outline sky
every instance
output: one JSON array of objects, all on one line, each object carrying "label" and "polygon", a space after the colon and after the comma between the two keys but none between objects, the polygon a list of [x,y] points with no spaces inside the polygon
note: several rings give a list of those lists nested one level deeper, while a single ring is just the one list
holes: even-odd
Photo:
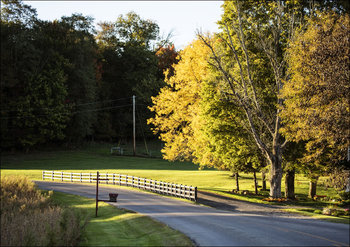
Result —
[{"label": "sky", "polygon": [[95,25],[102,21],[115,21],[120,14],[124,15],[132,10],[139,15],[142,19],[149,19],[155,21],[158,25],[160,29],[160,35],[166,36],[171,31],[173,35],[171,40],[175,45],[175,49],[182,49],[195,39],[195,34],[198,29],[204,32],[217,32],[218,28],[216,23],[221,17],[222,11],[221,7],[223,0],[209,1],[128,1],[24,1],[24,3],[30,5],[37,10],[38,18],[44,20],[52,20],[59,19],[63,16],[69,16],[73,13],[80,13],[91,16],[95,19]]}]

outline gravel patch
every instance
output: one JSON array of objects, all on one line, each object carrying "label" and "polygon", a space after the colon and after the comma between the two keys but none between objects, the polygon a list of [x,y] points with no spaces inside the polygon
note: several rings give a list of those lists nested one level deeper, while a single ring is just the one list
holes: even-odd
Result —
[{"label": "gravel patch", "polygon": [[212,207],[217,209],[248,214],[260,215],[277,216],[281,216],[297,218],[309,218],[309,217],[298,215],[300,214],[295,214],[288,212],[283,211],[286,207],[282,206],[261,204],[243,201],[208,192],[198,191],[197,196],[197,202],[204,205]]}]

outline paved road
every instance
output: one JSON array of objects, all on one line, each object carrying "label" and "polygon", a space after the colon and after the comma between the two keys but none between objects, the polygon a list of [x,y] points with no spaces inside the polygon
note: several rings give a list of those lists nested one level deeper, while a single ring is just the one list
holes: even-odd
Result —
[{"label": "paved road", "polygon": [[[246,214],[241,212],[231,212],[193,204],[140,191],[128,190],[121,187],[103,187],[102,184],[99,191],[100,195],[100,199],[108,199],[108,193],[119,193],[118,202],[109,204],[122,208],[132,210],[156,219],[188,235],[197,245],[204,246],[349,246],[349,225],[332,223],[309,219],[278,216],[251,214],[253,213]],[[95,198],[95,187],[87,185],[66,183],[59,183],[36,181],[40,189],[53,190]]]}]

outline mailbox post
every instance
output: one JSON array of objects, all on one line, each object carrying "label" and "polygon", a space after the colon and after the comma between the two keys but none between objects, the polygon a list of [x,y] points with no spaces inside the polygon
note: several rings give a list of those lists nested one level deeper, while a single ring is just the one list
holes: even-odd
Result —
[{"label": "mailbox post", "polygon": [[96,180],[96,208],[95,217],[97,217],[98,213],[98,200],[99,202],[98,195],[98,189],[99,181],[102,180],[108,180],[108,178],[102,179],[99,178],[99,173],[97,170],[97,175],[96,179],[92,179],[95,180]]}]

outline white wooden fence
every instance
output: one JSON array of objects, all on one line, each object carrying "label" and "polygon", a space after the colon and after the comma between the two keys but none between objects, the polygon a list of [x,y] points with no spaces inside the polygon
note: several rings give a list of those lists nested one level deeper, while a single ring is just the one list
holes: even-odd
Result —
[{"label": "white wooden fence", "polygon": [[[109,179],[107,180],[100,180],[99,183],[103,183],[124,186],[128,186],[150,191],[157,193],[183,198],[191,200],[197,201],[197,187],[182,185],[149,179],[126,175],[111,173],[99,173],[99,179]],[[56,171],[42,171],[42,179],[44,180],[77,182],[86,183],[95,183],[96,179],[97,173],[76,173]]]}]

